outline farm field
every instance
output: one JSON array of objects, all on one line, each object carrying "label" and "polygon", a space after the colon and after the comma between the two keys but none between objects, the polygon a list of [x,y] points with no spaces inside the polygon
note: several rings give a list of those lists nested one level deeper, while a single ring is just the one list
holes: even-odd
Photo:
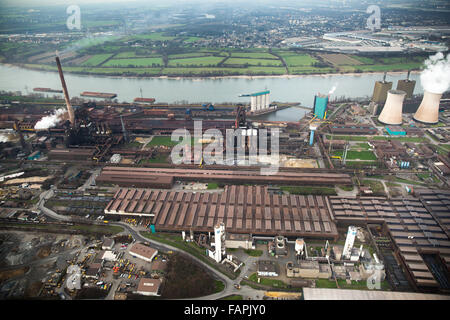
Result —
[{"label": "farm field", "polygon": [[92,56],[92,57],[85,61],[80,65],[84,66],[97,66],[104,62],[106,60],[110,58],[113,54],[99,54]]},{"label": "farm field", "polygon": [[270,59],[255,59],[235,58],[227,58],[229,59],[225,60],[224,65],[239,65],[260,66],[282,66],[282,62],[280,60]]},{"label": "farm field", "polygon": [[340,66],[341,65],[358,65],[363,64],[362,62],[350,56],[343,54],[321,54],[323,55],[318,55],[321,57],[332,64]]},{"label": "farm field", "polygon": [[297,54],[288,52],[286,53],[280,53],[280,55],[285,61],[288,66],[288,67],[303,66],[311,66],[318,61],[317,59],[308,54]]},{"label": "farm field", "polygon": [[169,60],[169,66],[215,66],[224,59],[223,57],[207,56],[205,57],[189,58],[179,59],[175,59]]},{"label": "farm field", "polygon": [[277,57],[269,53],[259,52],[232,52],[231,56],[234,58],[242,58],[261,59],[278,59]]},{"label": "farm field", "polygon": [[147,58],[139,58],[117,59],[112,59],[108,61],[101,66],[105,67],[143,67],[160,66],[164,63],[163,62],[161,57],[151,57]]},{"label": "farm field", "polygon": [[[301,75],[358,72],[404,71],[421,67],[425,56],[420,54],[405,56],[358,56],[354,54],[308,52],[297,49],[282,49],[248,48],[242,49],[234,48],[196,47],[195,42],[203,39],[196,37],[176,36],[163,32],[146,32],[148,33],[121,37],[117,36],[103,37],[85,39],[66,44],[64,48],[80,47],[80,49],[70,52],[71,56],[62,59],[65,71],[83,74],[92,74],[122,76],[189,76],[206,77],[210,76],[273,75]],[[56,70],[53,55],[55,51],[45,51],[33,44],[25,45],[16,45],[7,43],[0,45],[1,53],[0,60],[9,63],[8,57],[14,52],[14,62],[23,58],[29,63],[24,66],[44,70]],[[161,46],[161,40],[167,44]],[[99,24],[106,24],[105,20]],[[170,47],[176,43],[175,48]]]}]

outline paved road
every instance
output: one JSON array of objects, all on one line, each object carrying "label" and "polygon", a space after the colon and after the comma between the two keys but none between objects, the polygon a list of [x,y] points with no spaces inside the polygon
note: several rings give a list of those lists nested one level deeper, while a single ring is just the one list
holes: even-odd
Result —
[{"label": "paved road", "polygon": [[[216,279],[221,280],[224,284],[224,290],[219,293],[203,297],[195,298],[200,300],[218,299],[235,294],[244,294],[256,298],[257,296],[262,298],[264,292],[248,287],[236,289],[233,284],[238,284],[244,275],[245,275],[246,269],[241,271],[241,277],[235,280],[230,279],[220,272],[201,260],[178,248],[149,239],[141,235],[138,229],[131,226],[125,223],[119,222],[111,222],[110,225],[120,226],[127,230],[136,241],[144,242],[148,242],[157,250],[166,252],[170,250],[184,255],[196,261],[205,268],[211,272]],[[40,199],[38,205],[42,213],[54,219],[58,220],[69,221],[71,217],[60,215],[44,206],[45,200],[51,198],[53,194],[53,190],[45,191],[40,195]],[[108,293],[108,298],[113,299],[113,295],[114,291],[110,290],[111,295]],[[246,263],[245,267],[248,268],[250,264]]]}]

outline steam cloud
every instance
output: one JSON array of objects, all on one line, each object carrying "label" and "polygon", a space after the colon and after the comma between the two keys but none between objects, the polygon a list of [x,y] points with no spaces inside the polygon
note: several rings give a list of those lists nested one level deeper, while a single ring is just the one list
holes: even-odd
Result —
[{"label": "steam cloud", "polygon": [[438,53],[430,57],[424,62],[425,68],[420,75],[421,83],[424,89],[429,92],[434,93],[440,94],[445,92],[450,86],[450,53],[445,58],[442,52],[438,52]]},{"label": "steam cloud", "polygon": [[330,95],[334,93],[337,88],[337,84],[335,84],[329,92],[328,94]]},{"label": "steam cloud", "polygon": [[4,143],[9,141],[9,140],[8,136],[4,134],[0,134],[0,143]]},{"label": "steam cloud", "polygon": [[34,128],[37,130],[43,130],[51,128],[55,126],[62,120],[63,116],[66,113],[66,109],[62,108],[57,110],[51,115],[43,117],[42,119],[37,122]]}]

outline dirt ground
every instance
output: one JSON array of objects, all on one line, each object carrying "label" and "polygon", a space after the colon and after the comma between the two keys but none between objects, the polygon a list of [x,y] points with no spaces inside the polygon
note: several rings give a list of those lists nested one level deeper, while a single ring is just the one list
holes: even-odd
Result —
[{"label": "dirt ground", "polygon": [[21,276],[26,273],[29,269],[29,267],[23,267],[21,268],[9,270],[0,271],[0,283],[2,283],[4,281],[17,277]]}]

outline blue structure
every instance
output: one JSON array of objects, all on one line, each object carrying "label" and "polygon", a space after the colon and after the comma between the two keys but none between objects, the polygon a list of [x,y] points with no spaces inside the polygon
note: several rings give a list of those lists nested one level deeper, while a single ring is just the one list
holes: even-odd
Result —
[{"label": "blue structure", "polygon": [[153,225],[150,225],[151,233],[155,233],[156,232],[155,225],[151,224]]},{"label": "blue structure", "polygon": [[406,132],[402,127],[398,126],[387,126],[385,127],[388,134],[392,136],[406,136]]},{"label": "blue structure", "polygon": [[36,160],[40,158],[41,157],[41,153],[40,151],[36,151],[34,152],[27,157],[27,160]]},{"label": "blue structure", "polygon": [[214,104],[208,103],[210,104],[204,104],[202,105],[203,109],[203,110],[208,111],[214,111],[215,109],[213,105]]},{"label": "blue structure", "polygon": [[323,119],[324,119],[326,110],[327,108],[328,100],[328,96],[322,96],[318,95],[320,96],[315,96],[314,101],[314,113],[318,118]]},{"label": "blue structure", "polygon": [[314,142],[314,134],[315,130],[311,130],[310,133],[310,146],[312,146]]}]

